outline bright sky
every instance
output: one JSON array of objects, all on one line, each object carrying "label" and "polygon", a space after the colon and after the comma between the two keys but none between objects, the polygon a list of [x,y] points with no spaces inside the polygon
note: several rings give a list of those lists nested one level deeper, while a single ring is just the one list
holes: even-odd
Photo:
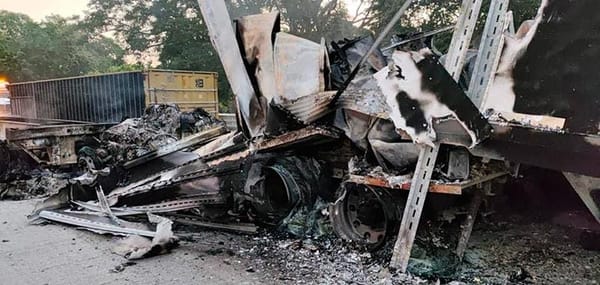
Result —
[{"label": "bright sky", "polygon": [[[57,14],[63,16],[82,15],[85,9],[86,11],[88,0],[0,0],[0,10],[5,10],[22,13],[28,15],[35,20],[41,20],[51,14]],[[350,15],[354,14],[360,0],[343,0],[346,2]]]},{"label": "bright sky", "polygon": [[53,14],[57,14],[63,16],[82,15],[87,6],[88,0],[0,0],[0,10],[5,10],[22,13],[28,15],[35,20],[41,20],[47,16]]},{"label": "bright sky", "polygon": [[[25,14],[37,21],[43,20],[47,15],[56,14],[65,17],[76,15],[82,16],[87,7],[88,0],[0,0],[0,10],[6,10]],[[360,0],[342,0],[346,2],[350,16],[353,16]],[[158,60],[156,59],[156,55],[150,55],[146,61],[152,62],[152,66],[158,64]],[[134,58],[130,56],[124,60],[134,62]]]}]

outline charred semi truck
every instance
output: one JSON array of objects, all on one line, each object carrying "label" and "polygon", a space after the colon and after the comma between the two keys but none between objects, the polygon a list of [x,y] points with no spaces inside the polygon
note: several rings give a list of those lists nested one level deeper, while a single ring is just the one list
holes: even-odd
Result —
[{"label": "charred semi truck", "polygon": [[[277,13],[242,17],[231,29],[224,4],[199,0],[204,18],[237,98],[239,128],[252,147],[278,137],[317,129],[329,135],[318,134],[301,144],[288,143],[276,156],[309,156],[336,170],[338,190],[334,196],[331,217],[337,233],[343,238],[377,244],[391,234],[392,224],[400,221],[400,229],[392,264],[405,269],[427,191],[458,194],[471,186],[484,185],[493,179],[512,172],[519,163],[562,171],[599,222],[600,214],[596,198],[600,173],[600,100],[594,78],[600,71],[595,63],[600,56],[591,26],[581,15],[595,10],[596,2],[542,1],[537,16],[511,33],[512,18],[505,0],[492,1],[467,90],[460,88],[456,81],[460,77],[477,18],[469,15],[479,15],[481,1],[465,1],[443,66],[431,49],[410,50],[400,46],[386,56],[378,49],[379,40],[360,39],[329,46],[305,40],[281,31]],[[288,192],[287,197],[294,197],[284,175],[280,175]],[[260,187],[253,184],[250,176],[244,189]],[[461,240],[457,252],[463,252],[466,240]],[[407,197],[392,189],[408,189]],[[366,213],[382,213],[376,218],[367,218]],[[267,163],[263,168],[266,176],[272,166]],[[471,223],[462,236],[468,239]],[[482,190],[473,190],[474,196]]]},{"label": "charred semi truck", "polygon": [[[376,38],[366,37],[328,44],[323,40],[317,43],[281,31],[279,13],[246,16],[231,22],[224,1],[199,0],[201,11],[236,98],[238,132],[217,136],[219,132],[204,134],[205,142],[175,166],[137,178],[131,183],[108,190],[106,197],[98,193],[99,204],[76,202],[79,207],[112,215],[117,211],[123,216],[150,211],[177,211],[194,208],[205,217],[247,219],[269,225],[279,225],[308,216],[322,204],[329,205],[329,216],[335,232],[342,238],[375,247],[398,234],[391,265],[405,271],[427,194],[469,195],[473,198],[456,250],[458,256],[464,252],[482,197],[488,193],[492,181],[517,173],[520,165],[529,165],[562,171],[594,216],[600,222],[597,192],[600,187],[600,107],[597,82],[593,77],[599,74],[600,45],[590,24],[599,5],[594,1],[543,1],[535,18],[512,32],[512,19],[507,0],[492,0],[476,57],[469,69],[463,68],[477,20],[483,1],[464,0],[449,50],[442,65],[437,54],[425,45],[415,50],[400,44],[385,52],[378,48],[389,28]],[[68,218],[73,212],[37,211],[43,218],[81,225],[81,219]],[[303,227],[294,231],[314,234],[316,229],[312,223],[302,223]],[[412,2],[407,0],[388,27],[393,26]],[[175,153],[182,148],[167,147],[156,152],[155,156]],[[457,83],[461,76],[469,79],[466,89]],[[151,161],[155,157],[147,157],[134,165]],[[71,201],[77,200],[78,192],[70,194]]]}]

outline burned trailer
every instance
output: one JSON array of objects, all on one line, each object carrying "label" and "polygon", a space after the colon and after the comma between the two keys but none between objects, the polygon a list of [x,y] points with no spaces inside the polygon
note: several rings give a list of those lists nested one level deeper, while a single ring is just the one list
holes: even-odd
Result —
[{"label": "burned trailer", "polygon": [[[356,241],[379,242],[380,238],[374,232],[388,232],[380,221],[392,217],[402,223],[392,265],[405,269],[427,190],[456,194],[469,187],[479,186],[481,193],[487,182],[512,172],[514,164],[521,163],[598,177],[596,164],[598,160],[597,132],[580,133],[574,129],[555,128],[556,118],[510,112],[487,111],[485,97],[494,96],[488,87],[501,80],[501,69],[506,65],[498,55],[511,53],[509,29],[511,18],[507,1],[492,1],[486,24],[468,90],[463,90],[456,82],[460,77],[477,18],[482,1],[464,1],[444,67],[440,64],[436,55],[425,49],[417,51],[396,50],[386,59],[372,46],[377,40],[360,47],[365,41],[359,40],[334,46],[334,53],[323,53],[324,45],[296,38],[280,31],[276,14],[253,16],[237,21],[235,30],[216,23],[228,18],[225,6],[215,2],[199,1],[212,38],[219,38],[213,42],[223,61],[228,77],[236,87],[238,107],[242,110],[238,115],[241,123],[252,126],[244,133],[252,141],[269,140],[270,136],[293,131],[307,125],[333,126],[343,132],[341,139],[333,144],[338,146],[337,154],[343,157],[359,156],[367,161],[366,171],[357,171],[346,159],[346,168],[339,167],[340,159],[319,153],[327,149],[327,144],[312,151],[317,159],[333,167],[343,191],[336,191],[338,206],[334,208],[334,223],[343,223],[345,228],[337,233]],[[359,218],[358,202],[347,193],[349,188],[366,195],[365,201],[382,201],[380,193],[392,193],[394,188],[409,190],[408,196],[396,202],[406,207],[390,207],[384,203],[363,203],[366,208],[391,209],[376,222],[364,225]],[[544,14],[548,2],[544,1],[537,19],[538,23]],[[230,60],[239,53],[243,66]],[[349,141],[350,148],[343,150],[341,141]],[[338,76],[342,70],[350,71],[348,77]],[[463,235],[467,239],[473,219]],[[303,78],[297,81],[283,80],[287,78]],[[358,57],[351,54],[355,51],[362,52]],[[564,161],[569,156],[581,158]],[[274,81],[266,75],[273,72]],[[301,153],[303,146],[299,145],[296,151]],[[547,155],[559,151],[560,156]],[[531,39],[535,26],[527,37]],[[284,76],[299,73],[303,76]],[[239,75],[245,80],[235,80]]]},{"label": "burned trailer", "polygon": [[[515,172],[519,163],[568,171],[572,181],[580,190],[593,184],[582,183],[580,175],[599,176],[595,164],[598,160],[597,134],[584,134],[549,126],[555,119],[524,114],[483,110],[484,98],[494,80],[505,36],[499,32],[507,29],[510,17],[507,0],[492,0],[470,84],[467,91],[458,83],[477,20],[482,1],[465,0],[444,63],[429,49],[396,49],[387,57],[377,49],[386,34],[328,45],[323,40],[317,43],[281,31],[279,15],[274,13],[242,17],[232,26],[224,1],[200,0],[199,5],[214,46],[222,62],[236,99],[238,132],[222,134],[214,129],[198,134],[200,143],[193,147],[180,141],[125,163],[133,170],[143,168],[156,159],[177,160],[174,164],[147,172],[106,191],[96,191],[97,201],[72,198],[65,202],[72,209],[57,211],[63,220],[74,212],[87,211],[113,218],[105,226],[111,228],[120,216],[138,215],[143,212],[162,213],[177,221],[214,228],[238,231],[255,232],[254,224],[276,227],[294,235],[319,237],[326,227],[319,221],[328,220],[338,237],[375,248],[397,236],[390,266],[405,271],[428,193],[453,197],[465,194],[470,202],[455,251],[459,257],[464,253],[482,198],[490,192],[491,183]],[[589,191],[581,195],[594,213],[594,203]],[[412,2],[407,0],[394,19],[398,20]],[[171,157],[184,149],[195,149],[178,158]],[[99,176],[98,169],[92,169],[91,175]],[[560,156],[548,155],[553,151],[561,152]],[[582,159],[565,161],[570,156]],[[57,218],[46,213],[46,219]]]},{"label": "burned trailer", "polygon": [[[451,117],[461,124],[472,140],[461,146],[468,147],[477,144],[490,135],[491,127],[474,105],[431,53],[393,53],[400,57],[390,70],[382,53],[365,54],[374,41],[367,39],[348,42],[345,47],[329,50],[322,40],[320,44],[280,32],[277,13],[249,16],[236,21],[236,28],[231,30],[215,23],[227,18],[227,11],[222,3],[199,1],[211,35],[219,40],[213,42],[223,61],[226,73],[237,91],[238,117],[251,152],[267,154],[262,147],[288,136],[287,146],[268,150],[269,155],[289,157],[313,157],[319,164],[331,169],[329,188],[310,190],[330,202],[340,201],[348,206],[334,208],[334,223],[344,223],[345,227],[334,227],[354,237],[355,241],[378,245],[393,234],[394,224],[400,220],[403,207],[396,207],[406,202],[406,195],[397,190],[410,190],[410,176],[418,160],[420,149],[414,142],[432,144],[435,139],[433,125],[434,117]],[[501,167],[491,174],[478,176],[468,175],[468,170],[457,170],[466,166],[456,162],[448,171],[455,180],[457,174],[463,182],[452,185],[438,176],[441,187],[435,188],[442,193],[461,194],[463,189],[506,174],[507,170]],[[369,65],[362,70],[363,81],[354,81],[340,97],[330,79],[337,78],[338,83],[347,79],[333,75],[332,70],[340,70],[340,65],[332,65],[330,60],[340,62],[348,69],[358,67],[361,56],[367,56]],[[281,173],[260,164],[251,167],[247,179],[253,183],[243,189],[264,188],[264,181],[278,175],[278,182],[271,185],[291,185]],[[294,136],[310,129],[306,126],[336,130],[344,134],[331,141],[320,142],[318,137],[307,139]],[[346,201],[345,189],[367,187],[368,203]],[[360,219],[349,211],[367,210],[373,206],[384,210],[374,220],[385,219],[385,223]],[[415,91],[410,94],[398,89],[395,79],[404,76],[399,68],[407,70],[406,76],[411,76],[409,86],[399,87]],[[401,106],[409,108],[404,114],[397,113],[399,93],[405,94]],[[290,201],[289,187],[277,187],[281,189],[282,201]],[[436,99],[428,107],[419,98],[430,94]],[[354,161],[364,161],[366,166],[359,170],[353,168]],[[424,81],[423,71],[436,77],[436,81]],[[232,64],[232,58],[239,52],[242,64]],[[427,95],[412,87],[425,84]],[[382,92],[382,84],[390,85],[389,94]],[[246,116],[244,109],[251,110],[252,116]],[[409,114],[412,109],[418,108],[418,114]],[[386,197],[398,197],[393,203]],[[272,72],[274,80],[266,74]],[[451,157],[458,157],[453,150]],[[383,75],[378,82],[377,74]],[[353,160],[356,155],[362,159]],[[239,51],[231,49],[239,46]]]},{"label": "burned trailer", "polygon": [[213,72],[149,69],[149,70],[101,74],[14,83],[7,85],[10,95],[10,113],[14,116],[36,119],[72,120],[99,123],[118,123],[127,118],[133,118],[142,116],[146,107],[155,104],[176,104],[184,111],[192,111],[197,108],[202,108],[214,116],[218,115],[218,99],[217,74]]}]

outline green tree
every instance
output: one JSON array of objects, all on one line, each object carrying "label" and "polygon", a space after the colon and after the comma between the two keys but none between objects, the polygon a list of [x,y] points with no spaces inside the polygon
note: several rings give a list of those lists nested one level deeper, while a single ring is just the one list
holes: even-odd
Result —
[{"label": "green tree", "polygon": [[64,18],[57,16],[50,16],[40,23],[35,22],[25,15],[0,10],[0,74],[14,82],[62,77],[82,75],[103,72],[110,69],[114,66],[122,65],[125,52],[114,40],[101,36],[91,36],[80,26],[78,18]]}]

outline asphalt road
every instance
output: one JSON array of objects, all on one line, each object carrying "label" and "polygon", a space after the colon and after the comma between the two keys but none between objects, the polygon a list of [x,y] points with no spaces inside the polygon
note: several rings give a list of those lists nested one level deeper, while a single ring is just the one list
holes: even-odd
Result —
[{"label": "asphalt road", "polygon": [[[66,226],[52,224],[43,226],[29,225],[26,218],[36,201],[0,201],[0,284],[270,284],[276,282],[268,280],[261,272],[247,272],[248,267],[243,259],[233,254],[213,254],[211,249],[229,247],[222,241],[218,243],[213,240],[190,242],[182,242],[180,247],[169,254],[142,260],[137,260],[134,265],[125,267],[123,271],[115,273],[114,268],[128,261],[122,257],[111,253],[111,248],[115,245],[114,237],[100,235]],[[206,235],[218,235],[218,233],[209,233]]]}]

